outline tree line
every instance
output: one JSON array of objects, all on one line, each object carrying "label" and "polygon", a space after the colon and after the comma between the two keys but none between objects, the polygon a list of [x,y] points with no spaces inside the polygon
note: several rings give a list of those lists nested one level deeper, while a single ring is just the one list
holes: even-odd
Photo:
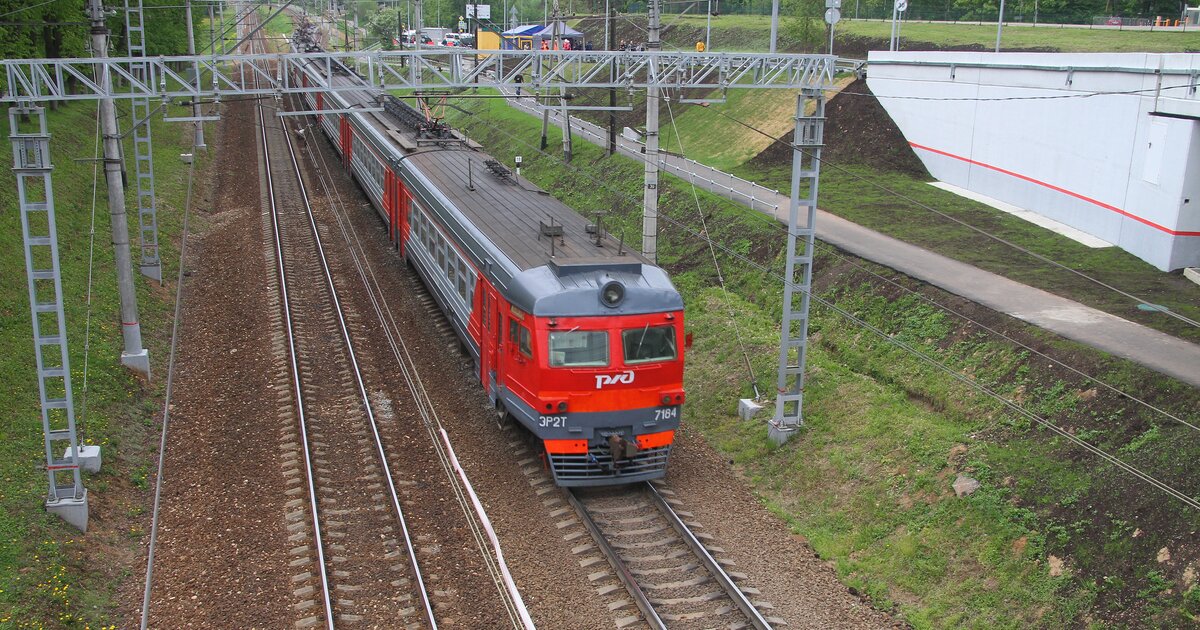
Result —
[{"label": "tree line", "polygon": [[[29,0],[0,0],[0,59],[91,57],[90,20],[86,0],[55,0],[42,4]],[[147,52],[149,56],[186,54],[188,46],[185,13],[182,0],[143,0]],[[109,55],[114,56],[127,56],[127,42],[124,3],[119,0],[106,4],[106,22],[110,32]],[[199,27],[207,17],[208,3],[195,2],[193,8],[194,22],[197,28],[197,50],[207,46],[207,28],[202,33]]]}]

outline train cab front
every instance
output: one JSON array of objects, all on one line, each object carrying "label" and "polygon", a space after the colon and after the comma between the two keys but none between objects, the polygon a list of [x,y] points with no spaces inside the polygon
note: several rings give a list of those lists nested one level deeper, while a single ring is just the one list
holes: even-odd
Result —
[{"label": "train cab front", "polygon": [[546,368],[539,397],[538,434],[543,439],[547,461],[557,483],[564,486],[626,484],[664,476],[685,398],[683,386],[683,315],[682,311],[606,318],[549,318],[545,323]]},{"label": "train cab front", "polygon": [[685,400],[683,383],[685,334],[683,300],[663,270],[644,261],[625,258],[594,263],[556,263],[526,272],[516,284],[529,292],[520,301],[531,306],[530,312],[513,307],[507,323],[505,347],[510,349],[510,370],[505,381],[503,406],[543,443],[546,462],[559,486],[593,486],[631,483],[664,477]]}]

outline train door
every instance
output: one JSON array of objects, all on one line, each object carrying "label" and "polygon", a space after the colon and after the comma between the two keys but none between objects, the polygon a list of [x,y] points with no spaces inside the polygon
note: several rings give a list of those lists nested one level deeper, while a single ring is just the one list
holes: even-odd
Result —
[{"label": "train door", "polygon": [[495,386],[500,380],[501,361],[498,355],[502,340],[501,321],[499,313],[500,306],[495,293],[486,281],[480,283],[481,305],[480,311],[481,315],[480,374],[482,384],[491,397],[495,398]]}]

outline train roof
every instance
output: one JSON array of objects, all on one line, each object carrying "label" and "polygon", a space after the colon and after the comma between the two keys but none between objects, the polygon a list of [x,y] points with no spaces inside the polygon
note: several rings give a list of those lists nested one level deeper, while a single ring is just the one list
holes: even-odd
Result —
[{"label": "train roof", "polygon": [[[435,143],[421,140],[418,131],[389,112],[353,114],[361,122],[373,129],[376,143],[383,143],[398,174],[421,200],[423,206],[442,206],[432,208],[462,242],[476,241],[480,249],[467,248],[481,270],[497,262],[490,270],[504,286],[507,299],[534,315],[573,316],[649,313],[683,309],[682,299],[664,271],[640,253],[623,244],[621,235],[607,234],[597,241],[597,226],[570,207],[522,177],[508,171],[475,143],[456,133],[447,142]],[[344,107],[375,105],[379,91],[365,87],[361,90],[335,92]],[[627,289],[624,301],[613,309],[599,301],[599,289],[612,280],[619,282]],[[354,81],[357,77],[339,76],[334,81]],[[451,217],[462,225],[450,225]]]}]

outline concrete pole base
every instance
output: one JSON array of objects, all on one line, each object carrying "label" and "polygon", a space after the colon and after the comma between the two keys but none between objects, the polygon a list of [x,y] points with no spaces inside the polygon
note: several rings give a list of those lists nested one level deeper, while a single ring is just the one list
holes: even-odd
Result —
[{"label": "concrete pole base", "polygon": [[81,498],[64,498],[56,500],[48,500],[46,504],[47,511],[58,516],[68,523],[85,534],[88,526],[88,498],[87,493],[85,489]]},{"label": "concrete pole base", "polygon": [[768,422],[768,437],[772,443],[778,446],[787,442],[792,436],[798,432],[798,427],[794,426],[783,426],[777,423],[774,419]]},{"label": "concrete pole base", "polygon": [[121,359],[121,363],[128,368],[141,374],[149,380],[150,376],[150,363],[148,354],[148,350],[143,348],[141,351],[136,353],[122,352]]},{"label": "concrete pole base", "polygon": [[141,265],[140,268],[141,274],[157,282],[161,283],[161,264],[157,264],[153,265]]}]

